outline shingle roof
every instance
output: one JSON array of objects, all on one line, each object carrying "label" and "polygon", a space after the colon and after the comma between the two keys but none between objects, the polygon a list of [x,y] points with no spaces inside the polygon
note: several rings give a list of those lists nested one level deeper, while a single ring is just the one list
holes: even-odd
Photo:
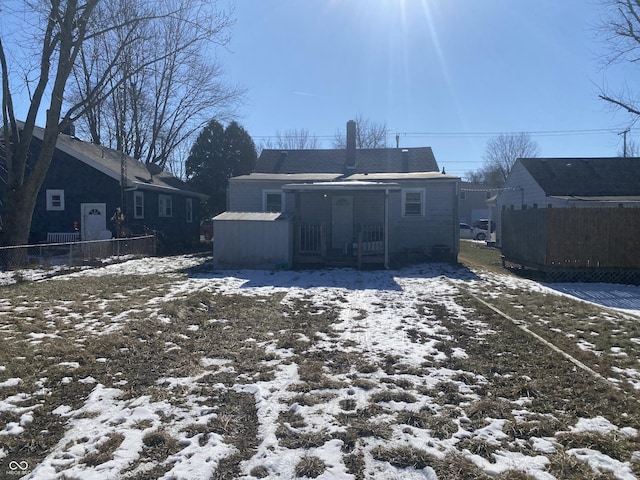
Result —
[{"label": "shingle roof", "polygon": [[[143,163],[116,150],[80,140],[75,137],[60,133],[56,144],[56,148],[116,180],[121,180],[121,161],[126,160],[128,185],[150,190],[160,190],[169,193],[181,194],[189,196],[207,197],[191,188],[184,182],[166,171],[157,171],[157,166],[153,165],[149,168]],[[45,131],[37,126],[34,131],[34,136],[41,140]]]},{"label": "shingle roof", "polygon": [[611,158],[528,158],[519,160],[548,196],[640,196],[640,158],[631,158],[613,157]]},{"label": "shingle roof", "polygon": [[258,160],[254,171],[258,173],[380,173],[404,172],[403,150],[407,156],[407,171],[412,172],[438,171],[439,169],[433,153],[430,147],[403,149],[392,148],[370,149],[356,149],[356,164],[355,169],[346,169],[346,149],[292,150],[283,150],[267,149],[263,150]]}]

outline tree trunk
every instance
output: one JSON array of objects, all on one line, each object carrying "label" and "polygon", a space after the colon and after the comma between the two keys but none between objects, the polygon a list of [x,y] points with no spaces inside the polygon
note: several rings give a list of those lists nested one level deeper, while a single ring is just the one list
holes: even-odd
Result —
[{"label": "tree trunk", "polygon": [[29,240],[31,222],[35,206],[37,195],[37,191],[33,192],[31,186],[27,184],[17,189],[6,193],[2,221],[3,227],[1,241],[1,245],[23,245],[28,244]]}]

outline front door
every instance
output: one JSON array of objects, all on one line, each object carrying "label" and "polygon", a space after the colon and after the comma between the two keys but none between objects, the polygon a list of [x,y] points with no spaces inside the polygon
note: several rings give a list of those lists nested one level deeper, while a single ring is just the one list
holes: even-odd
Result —
[{"label": "front door", "polygon": [[102,239],[105,235],[106,227],[106,204],[102,203],[83,203],[81,206],[81,215],[82,219],[81,228],[82,240],[86,241]]},{"label": "front door", "polygon": [[331,243],[332,249],[338,249],[345,253],[347,252],[348,246],[353,239],[353,196],[332,196],[332,241]]}]

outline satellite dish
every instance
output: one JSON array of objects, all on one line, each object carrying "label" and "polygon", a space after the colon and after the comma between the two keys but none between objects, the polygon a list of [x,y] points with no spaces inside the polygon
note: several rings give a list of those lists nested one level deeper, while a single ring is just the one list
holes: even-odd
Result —
[{"label": "satellite dish", "polygon": [[153,178],[154,175],[157,175],[162,172],[163,168],[158,165],[154,163],[147,163],[146,166],[147,169]]}]

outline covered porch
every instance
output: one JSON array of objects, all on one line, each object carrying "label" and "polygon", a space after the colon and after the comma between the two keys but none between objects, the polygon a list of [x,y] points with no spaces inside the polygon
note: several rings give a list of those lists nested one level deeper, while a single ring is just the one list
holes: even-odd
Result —
[{"label": "covered porch", "polygon": [[293,233],[293,263],[298,266],[318,265],[363,267],[369,265],[389,266],[389,193],[401,189],[397,183],[344,181],[285,185],[283,189],[295,196],[295,205]]}]

